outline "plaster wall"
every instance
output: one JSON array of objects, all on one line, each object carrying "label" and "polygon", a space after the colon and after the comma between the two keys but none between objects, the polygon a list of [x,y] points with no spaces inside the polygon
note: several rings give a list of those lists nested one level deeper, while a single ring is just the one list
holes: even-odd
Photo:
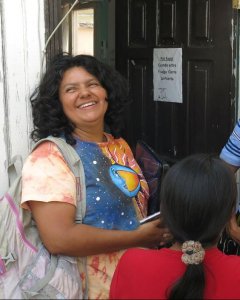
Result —
[{"label": "plaster wall", "polygon": [[0,196],[5,192],[10,182],[14,179],[15,175],[12,169],[8,173],[8,167],[17,155],[24,161],[31,147],[30,132],[32,127],[31,112],[29,97],[39,81],[41,69],[43,67],[44,55],[43,51],[45,38],[44,37],[45,32],[44,17],[44,0],[0,0],[0,97],[0,192]]}]

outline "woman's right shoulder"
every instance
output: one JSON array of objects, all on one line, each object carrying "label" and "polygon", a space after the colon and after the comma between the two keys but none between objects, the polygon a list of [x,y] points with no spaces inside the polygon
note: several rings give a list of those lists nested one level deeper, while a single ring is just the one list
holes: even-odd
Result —
[{"label": "woman's right shoulder", "polygon": [[37,158],[46,158],[50,156],[59,157],[57,158],[63,159],[61,152],[55,143],[50,141],[44,141],[41,143],[35,148],[32,151],[29,155],[28,158],[32,159]]},{"label": "woman's right shoulder", "polygon": [[55,143],[51,141],[44,141],[39,144],[39,145],[34,148],[30,154],[35,153],[49,153],[60,152],[60,151]]},{"label": "woman's right shoulder", "polygon": [[38,145],[37,146],[37,147],[33,149],[26,159],[23,167],[23,171],[29,166],[33,167],[34,166],[39,167],[39,163],[40,165],[44,164],[46,166],[52,165],[59,166],[65,166],[66,164],[63,156],[61,152],[55,143],[50,141],[44,141]]}]

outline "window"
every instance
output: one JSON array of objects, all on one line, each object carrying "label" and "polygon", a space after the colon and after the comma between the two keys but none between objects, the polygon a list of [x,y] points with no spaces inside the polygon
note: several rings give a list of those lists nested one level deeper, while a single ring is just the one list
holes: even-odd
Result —
[{"label": "window", "polygon": [[72,52],[74,55],[79,54],[85,54],[94,55],[94,11],[93,7],[88,9],[81,9],[75,10],[73,11],[72,20]]}]

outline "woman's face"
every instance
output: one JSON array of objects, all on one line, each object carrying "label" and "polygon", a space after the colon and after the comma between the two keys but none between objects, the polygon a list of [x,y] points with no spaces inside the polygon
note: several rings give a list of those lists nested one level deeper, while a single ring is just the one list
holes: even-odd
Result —
[{"label": "woman's face", "polygon": [[102,87],[98,79],[89,73],[82,67],[72,67],[65,72],[59,88],[59,98],[62,104],[64,113],[71,122],[78,128],[85,126],[91,126],[103,125],[104,121],[104,116],[106,112],[108,105],[107,100],[107,94],[106,90]]}]

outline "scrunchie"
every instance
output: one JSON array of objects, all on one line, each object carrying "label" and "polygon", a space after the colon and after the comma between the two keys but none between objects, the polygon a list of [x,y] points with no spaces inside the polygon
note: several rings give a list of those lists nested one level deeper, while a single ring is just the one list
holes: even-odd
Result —
[{"label": "scrunchie", "polygon": [[191,265],[196,264],[194,265],[200,264],[203,260],[205,255],[205,251],[202,246],[200,242],[196,241],[187,241],[182,244],[182,251],[183,253],[181,258],[182,262],[186,264],[187,265]]}]

